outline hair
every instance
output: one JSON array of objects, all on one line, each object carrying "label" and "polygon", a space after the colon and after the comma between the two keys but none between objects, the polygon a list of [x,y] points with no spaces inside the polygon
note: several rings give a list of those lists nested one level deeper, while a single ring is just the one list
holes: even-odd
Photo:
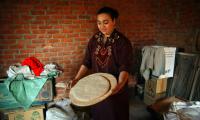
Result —
[{"label": "hair", "polygon": [[119,15],[118,11],[110,7],[102,7],[102,8],[98,10],[97,15],[104,13],[109,14],[111,16],[112,20],[117,19]]}]

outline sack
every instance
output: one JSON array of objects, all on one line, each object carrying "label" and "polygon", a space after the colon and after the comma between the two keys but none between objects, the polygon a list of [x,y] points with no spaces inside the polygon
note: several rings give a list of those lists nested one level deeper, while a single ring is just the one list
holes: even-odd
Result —
[{"label": "sack", "polygon": [[69,99],[62,99],[64,100],[60,100],[54,103],[50,106],[55,106],[50,108],[49,108],[46,113],[46,120],[78,120],[78,117],[77,116],[70,105],[71,101],[70,103]]}]

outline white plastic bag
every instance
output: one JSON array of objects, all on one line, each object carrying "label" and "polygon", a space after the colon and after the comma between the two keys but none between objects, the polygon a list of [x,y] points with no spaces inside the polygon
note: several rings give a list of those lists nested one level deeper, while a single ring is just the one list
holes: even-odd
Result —
[{"label": "white plastic bag", "polygon": [[64,100],[60,100],[54,103],[53,105],[54,107],[48,109],[46,113],[46,120],[78,120],[78,118],[76,114],[74,112],[70,105],[70,103],[71,103],[69,99],[62,99]]}]

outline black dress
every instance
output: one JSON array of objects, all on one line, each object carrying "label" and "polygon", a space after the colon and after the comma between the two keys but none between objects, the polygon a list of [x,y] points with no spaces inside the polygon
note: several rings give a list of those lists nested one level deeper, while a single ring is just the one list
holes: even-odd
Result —
[{"label": "black dress", "polygon": [[[83,63],[85,66],[92,70],[92,73],[102,72],[111,74],[118,78],[121,71],[125,71],[130,72],[132,65],[132,47],[130,42],[126,37],[116,30],[115,29],[109,38],[108,37],[106,43],[103,42],[104,37],[102,33],[100,32],[96,33],[90,40],[87,47],[85,57]],[[92,116],[94,120],[128,120],[129,118],[129,109],[128,92],[128,88],[126,84],[125,87],[118,93],[109,97],[103,101],[92,106],[91,107],[92,112]]]}]

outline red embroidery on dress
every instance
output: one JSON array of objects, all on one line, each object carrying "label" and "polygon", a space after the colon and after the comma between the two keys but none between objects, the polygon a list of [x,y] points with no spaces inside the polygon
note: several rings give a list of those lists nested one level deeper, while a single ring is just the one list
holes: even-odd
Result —
[{"label": "red embroidery on dress", "polygon": [[112,51],[111,46],[107,46],[106,48],[104,47],[100,47],[102,46],[98,45],[95,52],[96,61],[99,66],[103,68],[108,64],[109,60],[110,57],[112,53],[110,52]]},{"label": "red embroidery on dress", "polygon": [[108,50],[106,48],[102,48],[100,51],[100,53],[102,56],[106,55],[107,52],[108,54]]}]

